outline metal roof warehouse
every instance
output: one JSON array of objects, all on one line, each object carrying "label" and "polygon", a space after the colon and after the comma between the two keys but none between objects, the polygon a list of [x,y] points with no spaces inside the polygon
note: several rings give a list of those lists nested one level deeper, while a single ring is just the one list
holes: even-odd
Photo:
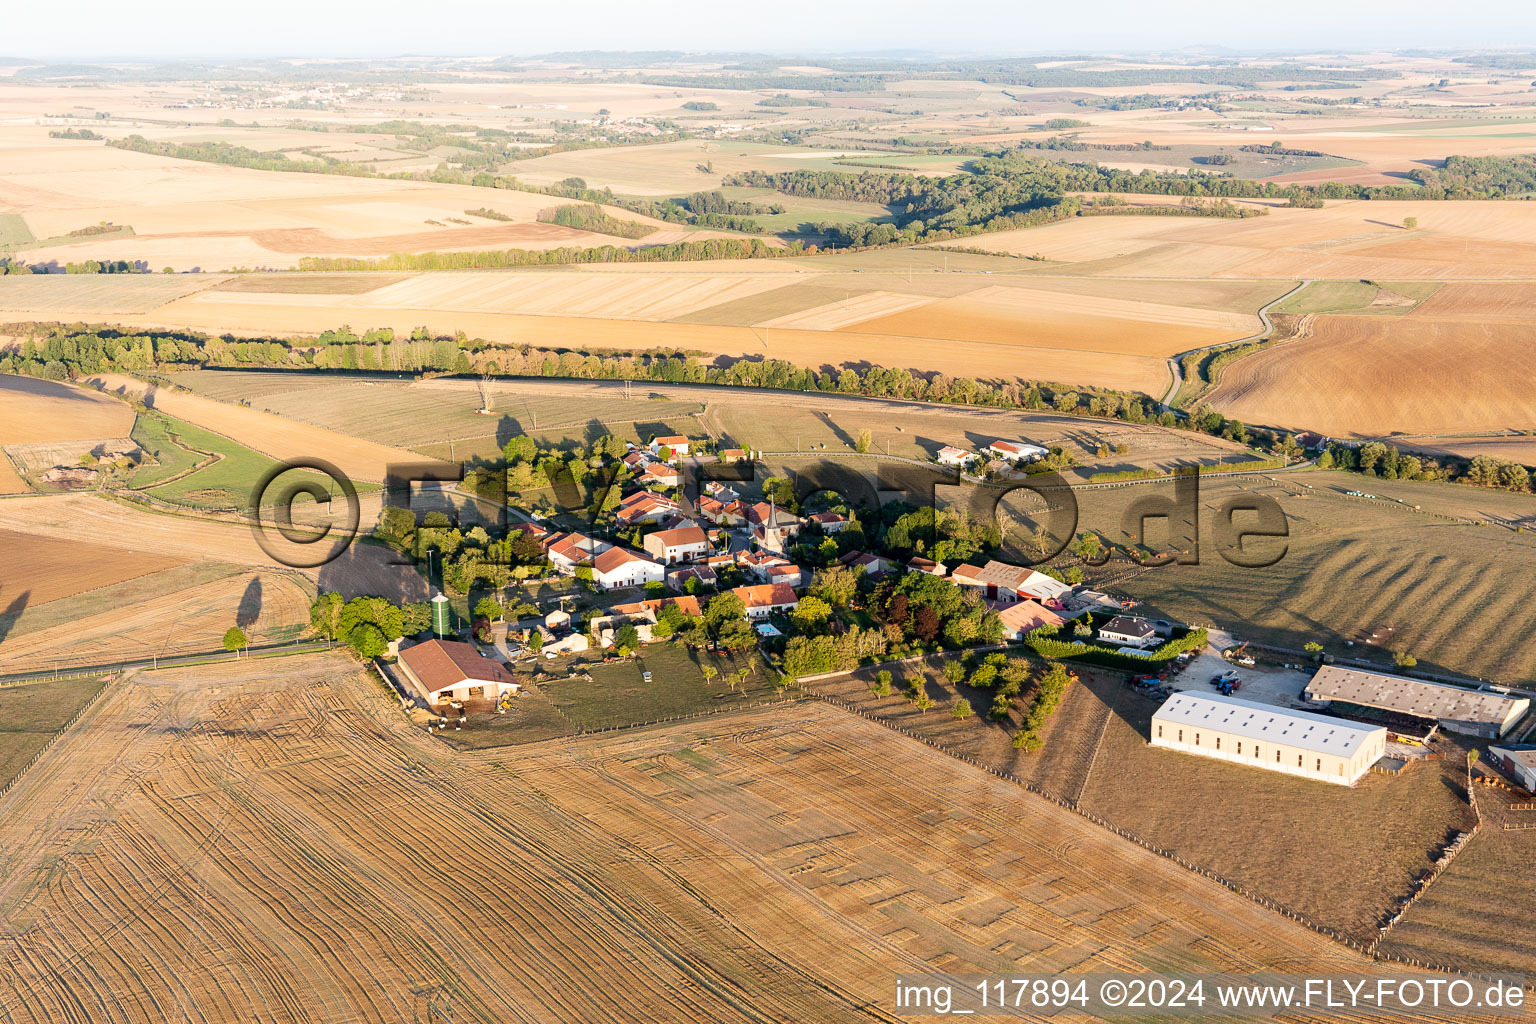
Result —
[{"label": "metal roof warehouse", "polygon": [[1473,690],[1451,685],[1336,666],[1322,666],[1304,690],[1308,699],[1320,702],[1334,701],[1397,712],[1437,721],[1447,730],[1492,738],[1502,737],[1530,708],[1530,699],[1484,690]]},{"label": "metal roof warehouse", "polygon": [[1352,756],[1368,738],[1382,730],[1311,712],[1293,710],[1228,696],[1182,692],[1173,695],[1157,713],[1158,720],[1219,729],[1223,733],[1255,740],[1274,742],[1309,751],[1345,757]]}]

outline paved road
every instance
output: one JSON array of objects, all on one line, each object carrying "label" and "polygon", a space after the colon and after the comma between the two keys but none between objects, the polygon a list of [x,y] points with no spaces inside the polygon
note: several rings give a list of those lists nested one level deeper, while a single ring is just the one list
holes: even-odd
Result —
[{"label": "paved road", "polygon": [[1313,281],[1309,279],[1302,281],[1289,291],[1261,307],[1257,313],[1265,329],[1261,333],[1235,341],[1224,342],[1187,351],[1176,355],[1167,360],[1172,378],[1171,386],[1163,398],[1161,403],[1165,409],[1172,409],[1172,403],[1183,384],[1182,361],[1188,355],[1265,339],[1274,331],[1274,325],[1268,314],[1272,307],[1295,294]]},{"label": "paved road", "polygon": [[[823,458],[873,459],[882,461],[903,463],[935,469],[945,469],[932,462],[871,452],[867,453],[834,450],[818,451],[795,451],[759,452],[760,457],[785,458],[816,457]],[[1266,476],[1274,473],[1289,472],[1316,467],[1316,459],[1311,459],[1280,467],[1222,472],[1200,473],[1200,479],[1208,479],[1242,476]],[[1173,480],[1173,475],[1095,483],[1089,482],[1067,483],[1056,485],[1040,485],[1041,490],[1056,489],[1078,490],[1117,487]],[[1021,476],[1018,481],[979,484],[979,486],[1009,487],[1026,478]],[[968,482],[975,482],[970,478],[966,478]]]},{"label": "paved road", "polygon": [[[92,665],[62,666],[56,669],[14,674],[0,675],[0,683],[9,684],[50,679],[62,676],[96,675],[136,668],[164,668],[202,665],[236,660],[236,655],[222,649],[215,651]],[[333,645],[325,641],[301,641],[252,647],[238,656],[242,659],[278,657],[331,650]]]}]

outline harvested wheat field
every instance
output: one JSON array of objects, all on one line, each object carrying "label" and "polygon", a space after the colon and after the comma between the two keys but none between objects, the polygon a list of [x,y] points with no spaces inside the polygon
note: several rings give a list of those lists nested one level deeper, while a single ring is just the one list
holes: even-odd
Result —
[{"label": "harvested wheat field", "polygon": [[[149,155],[100,145],[62,146],[40,137],[0,149],[0,213],[20,213],[34,239],[63,243],[18,248],[27,262],[121,259],[145,262],[151,270],[225,270],[235,267],[293,267],[303,255],[371,257],[396,253],[507,247],[538,249],[567,245],[591,246],[614,243],[612,237],[537,223],[538,213],[571,200],[506,190],[309,173],[277,173]],[[105,221],[126,227],[130,234],[66,242],[69,232]],[[662,224],[608,207],[610,215],[663,228]],[[510,221],[473,215],[467,211],[488,207]]]},{"label": "harvested wheat field", "polygon": [[722,272],[706,275],[669,273],[664,270],[616,275],[561,271],[524,273],[464,273],[444,272],[418,275],[409,280],[369,292],[359,303],[365,309],[403,309],[542,314],[576,317],[606,317],[643,320],[665,320],[707,306],[779,287],[784,282],[780,274]]},{"label": "harvested wheat field", "polygon": [[1414,314],[1399,318],[1333,316],[1317,318],[1310,337],[1264,350],[1228,366],[1208,402],[1223,413],[1246,422],[1315,430],[1338,436],[1375,436],[1397,431],[1410,433],[1471,431],[1525,427],[1536,421],[1536,399],[1527,383],[1536,377],[1536,359],[1526,327],[1514,322],[1424,319]]},{"label": "harvested wheat field", "polygon": [[[785,706],[593,742],[520,745],[512,762],[495,750],[457,755],[411,726],[348,659],[318,654],[272,662],[136,674],[115,687],[4,799],[0,839],[10,858],[0,891],[6,961],[14,966],[3,1001],[10,1021],[145,1020],[397,1021],[426,1013],[429,1000],[458,1020],[615,1020],[810,1021],[886,1018],[891,972],[938,970],[1376,971],[1369,961],[1013,786],[866,721],[822,705]],[[888,779],[920,779],[923,785],[892,787]]]},{"label": "harvested wheat field", "polygon": [[0,373],[0,445],[23,444],[126,437],[132,429],[135,416],[133,408],[126,403],[91,390],[62,383]]},{"label": "harvested wheat field", "polygon": [[[1536,277],[1536,246],[1528,242],[1536,228],[1536,211],[1531,204],[1490,201],[1446,202],[1399,200],[1331,201],[1320,210],[1271,207],[1268,215],[1241,219],[1133,216],[1082,217],[1040,227],[995,233],[967,240],[967,247],[1076,264],[1083,273],[1130,277],[1304,278],[1437,279],[1462,277],[1518,279]],[[1411,231],[1402,225],[1411,216],[1419,225]]]},{"label": "harvested wheat field", "polygon": [[145,545],[137,551],[94,544],[79,540],[69,541],[0,529],[0,549],[6,553],[0,561],[0,604],[11,614],[24,606],[44,603],[151,573],[179,564],[182,560]]},{"label": "harvested wheat field", "polygon": [[1453,455],[1467,459],[1482,455],[1505,459],[1528,465],[1536,464],[1536,434],[1502,434],[1493,436],[1416,436],[1395,438],[1393,442],[1401,449],[1425,452],[1440,455]]},{"label": "harvested wheat field", "polygon": [[[104,440],[124,437],[132,430],[135,418],[133,409],[124,403],[85,389],[60,383],[6,374],[0,376],[0,449],[14,445],[28,445],[87,440]],[[30,489],[5,452],[0,450],[0,494],[22,493]]]},{"label": "harvested wheat field", "polygon": [[17,629],[0,644],[0,659],[9,673],[59,666],[106,664],[181,653],[221,650],[223,633],[233,625],[241,628],[253,645],[290,640],[307,630],[313,593],[306,580],[283,573],[258,570],[241,570],[215,580],[145,597],[131,604],[91,613],[85,610],[61,623],[32,630]]},{"label": "harvested wheat field", "polygon": [[[365,311],[319,302],[326,307],[323,324],[349,323],[356,329],[388,327],[403,335],[424,324],[439,334],[459,331],[501,344],[606,351],[680,350],[725,355],[764,355],[815,367],[869,363],[875,355],[881,365],[980,378],[1008,377],[1114,388],[1157,394],[1167,389],[1168,375],[1163,357],[1122,353],[1088,359],[1075,349],[960,341],[876,334],[655,322],[640,320],[485,312],[373,309]],[[294,335],[314,334],[318,325],[313,305],[246,303],[250,295],[230,293],[228,302],[209,296],[195,304],[172,303],[131,321],[137,324],[190,328],[215,332]]]},{"label": "harvested wheat field", "polygon": [[85,542],[130,552],[154,551],[175,559],[189,561],[208,559],[258,566],[280,565],[257,545],[248,526],[234,521],[224,522],[156,513],[88,494],[64,494],[17,497],[0,502],[0,529],[72,542]]},{"label": "harvested wheat field", "polygon": [[236,406],[186,392],[155,387],[137,379],[116,373],[101,373],[90,379],[114,392],[142,398],[151,407],[224,436],[280,461],[299,458],[320,458],[330,462],[355,481],[382,482],[390,465],[418,461],[419,457],[409,451],[355,438],[344,434],[277,416],[256,408]]},{"label": "harvested wheat field", "polygon": [[1142,301],[1005,286],[990,286],[950,299],[939,300],[917,308],[869,319],[844,329],[849,332],[967,340],[1002,345],[1024,344],[1036,347],[1161,356],[1251,336],[1263,328],[1255,315]]},{"label": "harvested wheat field", "polygon": [[7,319],[63,320],[148,312],[164,304],[215,284],[224,279],[217,276],[145,274],[121,275],[87,275],[33,274],[0,276],[0,312],[11,314]]}]

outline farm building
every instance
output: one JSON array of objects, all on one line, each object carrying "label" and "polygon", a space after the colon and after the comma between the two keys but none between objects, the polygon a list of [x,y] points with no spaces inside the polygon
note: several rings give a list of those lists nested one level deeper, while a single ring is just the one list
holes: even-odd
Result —
[{"label": "farm building", "polygon": [[1536,745],[1526,744],[1503,746],[1490,746],[1487,750],[1488,757],[1513,780],[1529,792],[1536,792]]},{"label": "farm building", "polygon": [[1447,731],[1495,739],[1504,735],[1530,708],[1530,699],[1491,691],[1479,690],[1337,666],[1322,666],[1303,692],[1310,701],[1346,704],[1398,713],[1436,722]]},{"label": "farm building", "polygon": [[1293,710],[1218,694],[1182,692],[1173,694],[1152,716],[1150,743],[1155,746],[1335,784],[1352,785],[1385,753],[1387,730],[1309,712]]},{"label": "farm building", "polygon": [[982,566],[963,564],[956,567],[949,577],[956,585],[982,588],[986,599],[1007,603],[1018,600],[1017,586],[1027,577],[1031,569],[993,560]]},{"label": "farm building", "polygon": [[1046,448],[1031,443],[1005,440],[996,440],[984,450],[1002,460],[1012,463],[1023,461],[1032,461],[1043,457],[1049,453]]},{"label": "farm building", "polygon": [[1041,626],[1063,626],[1067,620],[1033,599],[1024,599],[997,612],[1004,627],[1003,639],[1014,640],[1020,639]]},{"label": "farm building", "polygon": [[945,564],[920,556],[913,556],[906,564],[907,570],[924,573],[942,578],[946,576],[948,571]]},{"label": "farm building", "polygon": [[519,691],[520,685],[506,668],[494,660],[481,657],[471,644],[435,639],[403,649],[399,653],[398,665],[404,678],[430,706],[452,700],[462,701],[479,699],[494,700]]},{"label": "farm building", "polygon": [[1116,616],[1099,628],[1099,636],[1101,640],[1126,646],[1141,647],[1151,646],[1158,639],[1158,633],[1155,627],[1143,618],[1129,616]]},{"label": "farm building", "polygon": [[1044,601],[1058,601],[1071,592],[1071,586],[1028,567],[991,560],[983,566],[963,564],[954,569],[951,578],[957,585],[983,587],[986,599],[1008,604],[1024,597]]}]

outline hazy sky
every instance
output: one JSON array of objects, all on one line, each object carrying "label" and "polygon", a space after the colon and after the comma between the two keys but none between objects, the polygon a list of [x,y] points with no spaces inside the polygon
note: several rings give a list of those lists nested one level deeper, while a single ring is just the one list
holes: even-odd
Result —
[{"label": "hazy sky", "polygon": [[334,56],[531,54],[566,49],[731,49],[767,52],[845,52],[900,49],[961,53],[1121,50],[1215,45],[1246,49],[1511,47],[1536,45],[1536,3],[1523,0],[1316,0],[1179,4],[1142,0],[1049,0],[788,0],[754,3],[689,0],[538,0],[368,0],[263,0],[253,3],[214,3],[207,0],[77,0],[68,4],[13,3],[0,18],[0,56],[46,58],[277,56]]}]

